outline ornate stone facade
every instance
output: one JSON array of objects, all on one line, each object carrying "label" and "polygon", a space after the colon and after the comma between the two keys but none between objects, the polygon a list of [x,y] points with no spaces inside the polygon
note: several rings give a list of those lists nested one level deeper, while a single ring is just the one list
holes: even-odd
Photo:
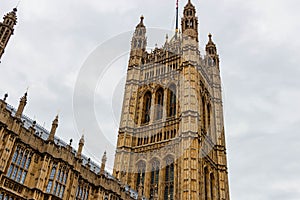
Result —
[{"label": "ornate stone facade", "polygon": [[184,10],[181,26],[182,33],[176,32],[170,41],[168,38],[162,48],[156,48],[150,53],[146,51],[147,44],[146,31],[143,16],[133,35],[124,96],[115,159],[113,175],[136,189],[142,188],[144,196],[150,199],[169,200],[173,199],[212,200],[229,200],[229,192],[223,114],[219,59],[216,46],[212,40],[212,35],[210,34],[204,57],[199,51],[198,26],[198,21],[195,8],[189,0]]},{"label": "ornate stone facade", "polygon": [[22,114],[27,102],[27,92],[21,99],[17,110],[6,103],[7,94],[0,102],[0,200],[21,200],[25,199],[40,200],[67,200],[71,199],[80,200],[116,200],[121,199],[128,200],[137,199],[137,193],[126,185],[123,184],[105,171],[106,154],[103,155],[101,168],[82,154],[84,143],[84,139],[82,136],[77,152],[72,148],[71,143],[67,144],[55,137],[55,133],[58,126],[58,116],[53,120],[51,131],[49,132],[34,121]]},{"label": "ornate stone facade", "polygon": [[[162,48],[156,48],[150,53],[146,51],[147,44],[146,31],[143,16],[137,26],[132,39],[123,104],[114,167],[113,176],[105,172],[106,154],[102,158],[102,163],[100,167],[82,154],[85,138],[81,138],[77,151],[72,148],[71,140],[69,145],[54,136],[59,123],[58,115],[53,121],[51,130],[48,131],[23,114],[24,109],[27,103],[27,93],[21,98],[19,106],[15,109],[6,103],[7,95],[0,102],[0,200],[32,199],[95,200],[142,199],[144,195],[147,199],[166,200],[178,199],[205,200],[229,200],[229,193],[223,113],[219,57],[211,33],[203,56],[199,50],[198,21],[195,8],[189,0],[184,10],[181,26],[182,34],[177,31],[169,41],[168,36]],[[4,21],[0,25],[0,59],[17,22],[16,9],[4,16]]]}]

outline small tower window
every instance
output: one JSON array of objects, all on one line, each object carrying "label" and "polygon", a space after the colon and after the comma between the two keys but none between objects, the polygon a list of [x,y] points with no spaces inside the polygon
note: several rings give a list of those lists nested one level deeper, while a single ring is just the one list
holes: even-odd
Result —
[{"label": "small tower window", "polygon": [[4,43],[5,43],[6,39],[7,40],[9,33],[9,31],[7,29],[3,37],[1,42]]}]

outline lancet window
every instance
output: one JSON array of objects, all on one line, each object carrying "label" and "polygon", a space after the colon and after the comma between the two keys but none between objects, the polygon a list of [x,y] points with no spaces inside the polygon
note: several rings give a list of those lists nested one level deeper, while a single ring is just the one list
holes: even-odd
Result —
[{"label": "lancet window", "polygon": [[32,155],[32,153],[28,150],[18,145],[13,155],[12,161],[7,173],[7,177],[8,177],[22,184],[23,184],[26,178],[31,161]]},{"label": "lancet window", "polygon": [[148,123],[150,120],[151,103],[151,96],[152,98],[151,92],[148,91],[144,96],[143,103],[144,104],[143,107],[143,114],[142,123]]}]

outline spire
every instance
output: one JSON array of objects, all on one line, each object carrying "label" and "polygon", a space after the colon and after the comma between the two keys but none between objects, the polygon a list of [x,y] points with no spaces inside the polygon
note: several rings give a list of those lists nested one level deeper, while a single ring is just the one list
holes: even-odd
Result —
[{"label": "spire", "polygon": [[104,174],[105,170],[106,162],[107,160],[106,151],[105,151],[102,157],[102,161],[100,170],[100,174]]},{"label": "spire", "polygon": [[53,142],[54,141],[54,137],[56,132],[56,130],[58,126],[58,114],[55,119],[54,119],[52,123],[52,127],[50,133],[50,134],[47,140]]},{"label": "spire", "polygon": [[79,158],[80,160],[81,157],[84,144],[85,140],[84,139],[84,135],[82,135],[81,139],[80,139],[77,153],[77,158]]},{"label": "spire", "polygon": [[146,28],[144,24],[144,18],[143,14],[140,18],[140,22],[139,23],[136,27],[133,37],[131,47],[133,49],[140,49],[145,50],[147,44],[145,34],[146,36]]},{"label": "spire", "polygon": [[138,28],[145,27],[143,21],[144,21],[144,17],[145,16],[141,15],[140,19],[140,23],[135,27]]},{"label": "spire", "polygon": [[131,44],[131,48],[128,70],[133,68],[132,67],[141,65],[142,57],[146,49],[147,43],[146,32],[146,28],[144,24],[144,17],[142,16],[141,15],[139,24],[137,25],[132,38]]},{"label": "spire", "polygon": [[197,43],[198,41],[198,19],[196,16],[196,11],[195,7],[191,2],[190,0],[189,0],[185,7],[184,8],[184,16],[182,19],[182,33],[187,36],[189,36],[196,39]]},{"label": "spire", "polygon": [[19,105],[15,115],[16,118],[21,118],[22,114],[27,103],[27,93],[26,91],[23,97],[21,97]]},{"label": "spire", "polygon": [[13,10],[5,15],[3,19],[3,22],[0,22],[0,60],[2,56],[10,38],[14,33],[14,27],[17,23],[17,18],[16,14],[17,12],[17,8],[14,8]]},{"label": "spire", "polygon": [[216,55],[217,53],[217,49],[215,44],[212,39],[212,35],[210,32],[208,35],[209,40],[206,46],[206,51],[208,55]]},{"label": "spire", "polygon": [[143,198],[143,192],[144,188],[142,182],[140,182],[140,184],[138,186],[138,200],[142,200]]}]

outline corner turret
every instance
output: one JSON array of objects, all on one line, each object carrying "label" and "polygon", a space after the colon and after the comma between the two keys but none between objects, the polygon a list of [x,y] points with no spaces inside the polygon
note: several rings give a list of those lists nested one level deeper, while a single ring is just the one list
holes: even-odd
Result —
[{"label": "corner turret", "polygon": [[198,19],[196,16],[196,10],[194,5],[192,4],[190,0],[189,0],[187,4],[184,8],[184,16],[183,16],[181,24],[182,28],[182,32],[184,36],[188,36],[194,39],[198,42]]},{"label": "corner turret", "polygon": [[27,93],[26,91],[23,97],[21,97],[19,105],[15,115],[15,117],[20,119],[23,113],[25,107],[27,103]]},{"label": "corner turret", "polygon": [[82,135],[81,139],[80,139],[78,148],[77,153],[77,158],[81,159],[82,152],[85,140],[84,139],[84,135]]},{"label": "corner turret", "polygon": [[55,119],[53,121],[52,126],[49,137],[48,137],[47,141],[54,142],[54,139],[57,127],[58,127],[58,114]]}]

